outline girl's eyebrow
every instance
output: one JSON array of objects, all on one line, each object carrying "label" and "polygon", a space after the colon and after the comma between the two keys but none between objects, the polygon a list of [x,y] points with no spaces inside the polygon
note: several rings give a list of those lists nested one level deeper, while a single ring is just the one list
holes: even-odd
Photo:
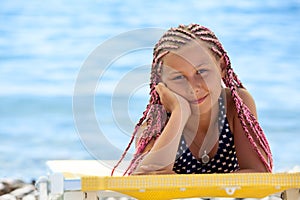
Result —
[{"label": "girl's eyebrow", "polygon": [[194,66],[194,68],[199,68],[206,65],[208,63],[201,63],[199,64]]},{"label": "girl's eyebrow", "polygon": [[[179,71],[173,69],[170,69],[169,74],[169,75],[173,75],[182,74],[182,73],[183,72]],[[194,65],[194,69],[198,69],[206,65],[208,63],[203,63],[199,64],[195,66]]]},{"label": "girl's eyebrow", "polygon": [[169,67],[168,74],[180,74],[183,72],[170,68]]},{"label": "girl's eyebrow", "polygon": [[172,75],[183,74],[179,71],[176,70],[169,72],[169,75]]}]

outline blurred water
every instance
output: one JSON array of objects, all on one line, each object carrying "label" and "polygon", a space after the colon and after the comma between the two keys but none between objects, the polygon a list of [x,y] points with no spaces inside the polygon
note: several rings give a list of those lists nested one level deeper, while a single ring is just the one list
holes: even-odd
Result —
[{"label": "blurred water", "polygon": [[[238,1],[230,0],[219,3],[215,1],[201,1],[197,0],[186,2],[168,0],[163,2],[147,1],[131,2],[115,0],[111,1],[77,1],[72,0],[54,1],[28,1],[15,0],[1,2],[0,15],[0,177],[17,177],[27,179],[35,178],[45,174],[45,161],[52,159],[91,159],[92,157],[81,143],[74,124],[72,108],[72,97],[76,78],[84,61],[93,50],[104,41],[121,33],[132,29],[154,27],[165,28],[193,22],[200,23],[214,30],[230,55],[234,69],[256,100],[260,121],[269,139],[274,156],[275,171],[287,170],[300,163],[299,133],[300,107],[300,73],[299,64],[300,4],[300,0]],[[111,108],[111,97],[109,92],[120,79],[121,73],[131,70],[133,66],[151,64],[151,49],[139,55],[115,64],[116,70],[112,66],[103,83],[106,92],[100,88],[95,99],[95,107],[104,132],[114,133],[108,136],[111,142],[124,148],[130,137],[116,126]],[[131,129],[142,112],[148,100],[147,94],[141,91],[147,87],[142,87],[133,96],[129,103],[129,114],[131,119],[126,128]],[[128,113],[117,113],[126,119]],[[125,103],[120,96],[119,101]]]}]

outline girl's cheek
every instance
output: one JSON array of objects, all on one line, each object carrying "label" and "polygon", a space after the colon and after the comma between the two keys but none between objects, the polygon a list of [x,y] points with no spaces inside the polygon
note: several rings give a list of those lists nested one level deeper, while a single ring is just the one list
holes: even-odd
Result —
[{"label": "girl's cheek", "polygon": [[221,87],[221,77],[215,76],[210,76],[212,77],[208,77],[204,79],[204,80],[206,84],[209,89],[210,90],[214,90]]},{"label": "girl's cheek", "polygon": [[172,91],[179,95],[184,96],[186,95],[187,88],[186,84],[182,84],[166,83],[168,88]]}]

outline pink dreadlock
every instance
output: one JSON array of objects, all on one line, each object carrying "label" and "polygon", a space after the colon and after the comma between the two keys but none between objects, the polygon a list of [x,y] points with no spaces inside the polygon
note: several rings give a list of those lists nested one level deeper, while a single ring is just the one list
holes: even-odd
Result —
[{"label": "pink dreadlock", "polygon": [[[182,25],[176,28],[171,28],[165,33],[154,47],[153,58],[150,81],[150,99],[145,111],[144,110],[143,115],[137,124],[135,128],[131,139],[121,158],[112,171],[112,176],[114,171],[118,166],[125,156],[136,136],[138,130],[145,121],[146,123],[146,127],[143,131],[138,141],[136,151],[127,169],[124,174],[131,174],[136,168],[139,163],[143,158],[145,148],[152,139],[156,140],[163,130],[168,118],[166,112],[161,104],[159,97],[154,87],[161,81],[162,62],[161,58],[171,50],[175,50],[186,44],[188,42],[197,39],[199,39],[207,44],[209,48],[216,57],[218,59],[224,57],[226,65],[226,74],[223,80],[224,84],[229,88],[238,113],[238,117],[247,137],[253,148],[269,172],[272,172],[273,163],[271,151],[264,133],[255,117],[244,103],[240,96],[238,95],[237,88],[245,88],[231,67],[231,63],[226,51],[225,50],[214,33],[207,28],[196,24],[191,24],[186,26]],[[267,160],[265,159],[255,140],[256,139],[259,145],[267,156]],[[250,131],[254,133],[255,138],[250,134]]]}]

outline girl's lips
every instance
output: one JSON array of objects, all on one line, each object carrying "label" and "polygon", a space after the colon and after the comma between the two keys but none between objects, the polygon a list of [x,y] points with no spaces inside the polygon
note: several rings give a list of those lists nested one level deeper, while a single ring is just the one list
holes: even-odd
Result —
[{"label": "girl's lips", "polygon": [[199,104],[203,102],[206,98],[208,95],[205,95],[205,96],[196,100],[190,102],[193,104]]}]

